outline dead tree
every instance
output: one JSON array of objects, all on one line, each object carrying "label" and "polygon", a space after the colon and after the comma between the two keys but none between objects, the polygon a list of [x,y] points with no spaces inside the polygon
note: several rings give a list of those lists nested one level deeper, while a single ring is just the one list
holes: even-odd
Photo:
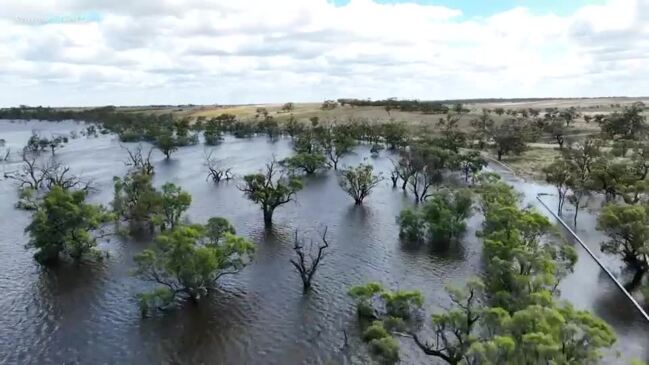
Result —
[{"label": "dead tree", "polygon": [[48,170],[47,172],[48,165],[39,165],[37,162],[37,155],[30,153],[26,150],[23,150],[22,158],[23,162],[23,165],[21,169],[12,173],[5,173],[5,177],[18,181],[18,187],[21,189],[27,188],[33,190],[39,190],[43,185],[47,177]]},{"label": "dead tree", "polygon": [[206,163],[208,170],[208,174],[205,180],[212,179],[216,184],[223,180],[227,181],[232,179],[233,175],[230,168],[220,167],[217,162],[212,156],[213,151],[209,151],[211,152],[205,156]]},{"label": "dead tree", "polygon": [[146,175],[153,175],[154,171],[154,167],[151,162],[151,155],[154,148],[150,148],[146,156],[144,156],[142,149],[142,145],[139,145],[133,150],[126,148],[129,158],[124,164],[134,170]]},{"label": "dead tree", "polygon": [[295,233],[294,250],[297,255],[297,259],[291,259],[290,261],[299,273],[303,284],[303,292],[307,292],[311,287],[311,283],[314,276],[321,261],[325,254],[324,250],[329,246],[326,237],[327,230],[326,226],[321,238],[322,244],[317,245],[317,253],[314,257],[312,253],[313,251],[314,245],[313,241],[310,242],[308,253],[305,253],[304,248],[304,243],[299,241],[297,229]]},{"label": "dead tree", "polygon": [[82,190],[87,192],[93,189],[92,186],[92,181],[88,181],[70,173],[70,167],[53,161],[46,165],[44,185],[50,190],[55,186],[60,187],[65,190]]}]

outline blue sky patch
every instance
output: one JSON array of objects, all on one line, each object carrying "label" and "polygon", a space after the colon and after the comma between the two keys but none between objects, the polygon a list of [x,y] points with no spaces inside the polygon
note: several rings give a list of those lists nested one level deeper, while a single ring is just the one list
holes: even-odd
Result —
[{"label": "blue sky patch", "polygon": [[[582,6],[590,4],[600,4],[605,3],[605,0],[373,0],[379,3],[414,3],[430,5],[438,5],[461,10],[466,18],[484,17],[512,9],[516,7],[526,7],[536,14],[544,14],[569,15]],[[342,6],[347,4],[350,0],[331,0],[335,5]]]}]

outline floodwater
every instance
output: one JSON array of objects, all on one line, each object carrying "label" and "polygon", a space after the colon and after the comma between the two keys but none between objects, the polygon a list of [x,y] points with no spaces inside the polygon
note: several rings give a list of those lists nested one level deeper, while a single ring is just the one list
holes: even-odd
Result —
[{"label": "floodwater", "polygon": [[[253,263],[236,276],[225,277],[221,284],[222,289],[198,304],[188,304],[164,315],[141,319],[134,295],[152,286],[132,276],[134,254],[151,245],[148,241],[116,238],[99,244],[110,256],[102,262],[43,269],[34,262],[31,252],[24,247],[27,239],[23,232],[30,219],[30,213],[13,208],[18,193],[13,181],[0,179],[0,353],[0,363],[41,364],[81,363],[266,364],[360,364],[368,362],[366,349],[358,340],[353,304],[346,293],[350,286],[376,280],[392,288],[423,290],[430,311],[448,305],[445,284],[461,284],[467,277],[481,274],[481,245],[474,234],[481,217],[472,216],[463,244],[442,253],[409,246],[399,242],[395,215],[413,199],[391,188],[389,180],[390,156],[383,151],[379,158],[370,158],[369,148],[360,145],[342,164],[355,164],[366,159],[387,177],[360,208],[339,188],[333,170],[306,179],[305,188],[297,194],[297,201],[276,209],[273,229],[264,230],[261,210],[237,190],[237,180],[215,184],[206,180],[204,145],[181,148],[167,162],[159,152],[154,152],[156,186],[169,181],[180,185],[194,197],[186,218],[202,224],[211,216],[223,216],[231,221],[239,233],[249,237],[259,245]],[[634,357],[646,360],[649,356],[644,347],[649,330],[647,324],[581,247],[577,247],[580,257],[575,271],[561,284],[562,296],[581,308],[591,310],[611,324],[619,335],[615,350],[606,354],[606,362],[619,363]],[[97,190],[89,199],[108,205],[112,198],[112,177],[125,174],[126,144],[120,144],[115,135],[72,139],[54,158],[70,166],[73,172],[93,181]],[[260,170],[274,155],[278,160],[292,153],[289,139],[270,142],[264,137],[237,139],[227,137],[221,145],[214,147],[214,154],[238,176]],[[300,279],[290,264],[294,230],[315,241],[326,226],[330,249],[315,277],[313,291],[303,296]],[[83,123],[18,122],[0,121],[0,138],[7,140],[5,147],[18,152],[35,129],[44,134],[84,130]],[[536,193],[553,193],[553,188],[502,174],[523,193],[525,202],[535,204]],[[593,229],[594,217],[583,211],[578,232],[597,252],[602,237]],[[434,359],[424,356],[406,340],[402,341],[403,364],[435,363]],[[0,165],[7,173],[20,167],[20,162],[8,162]],[[619,262],[607,258],[607,265],[621,276]],[[344,332],[349,333],[349,346],[343,348]]]}]

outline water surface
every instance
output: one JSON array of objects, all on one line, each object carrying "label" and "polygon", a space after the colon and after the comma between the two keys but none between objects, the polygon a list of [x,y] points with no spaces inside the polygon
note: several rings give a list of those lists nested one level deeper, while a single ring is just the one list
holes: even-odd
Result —
[{"label": "water surface", "polygon": [[[132,276],[134,254],[150,245],[149,241],[117,238],[100,244],[111,255],[103,262],[43,269],[34,262],[31,252],[23,247],[28,240],[23,232],[31,213],[13,209],[18,194],[14,182],[2,178],[0,185],[0,363],[43,364],[78,363],[307,364],[367,364],[366,348],[358,341],[354,309],[346,293],[350,286],[376,280],[394,288],[423,290],[430,311],[449,304],[443,286],[462,283],[467,277],[481,274],[481,244],[474,234],[481,217],[471,217],[464,243],[442,254],[400,243],[395,217],[403,207],[411,205],[412,198],[390,187],[389,178],[374,190],[364,206],[358,207],[339,187],[333,170],[308,178],[296,201],[276,209],[273,230],[264,229],[261,211],[237,189],[238,180],[217,184],[206,180],[204,145],[180,148],[168,162],[158,151],[153,153],[156,186],[169,181],[180,185],[194,197],[186,218],[202,224],[211,216],[223,216],[232,222],[239,234],[246,235],[259,244],[253,263],[236,276],[224,278],[221,290],[197,305],[188,304],[163,316],[141,319],[134,295],[152,287]],[[615,352],[620,350],[625,360],[632,357],[648,359],[643,340],[648,334],[647,325],[583,249],[577,246],[580,258],[575,271],[561,284],[562,296],[581,308],[590,309],[613,325],[619,337],[616,350],[607,354],[607,362],[619,362]],[[79,137],[57,152],[55,158],[85,178],[92,179],[97,190],[89,199],[108,205],[112,197],[112,177],[125,174],[126,148],[135,144],[121,144],[113,134],[97,137]],[[270,142],[264,137],[240,139],[228,138],[213,153],[238,176],[260,170],[274,155],[278,160],[292,153],[289,139]],[[302,295],[301,282],[288,260],[293,257],[292,243],[294,231],[317,240],[324,227],[328,227],[329,251],[316,276],[312,293]],[[82,123],[18,122],[0,121],[0,138],[7,140],[6,147],[19,150],[35,129],[44,134],[84,130]],[[383,151],[379,158],[370,158],[369,147],[361,146],[343,160],[343,166],[368,161],[387,178],[392,165],[389,154]],[[504,175],[533,205],[537,192],[553,193],[552,187]],[[602,238],[593,228],[594,216],[583,212],[578,233],[597,251]],[[403,364],[436,363],[404,340],[402,348]],[[350,334],[350,348],[342,350],[343,330]],[[19,162],[2,164],[3,171],[12,171],[20,166]],[[609,258],[606,263],[618,273],[619,262]]]}]

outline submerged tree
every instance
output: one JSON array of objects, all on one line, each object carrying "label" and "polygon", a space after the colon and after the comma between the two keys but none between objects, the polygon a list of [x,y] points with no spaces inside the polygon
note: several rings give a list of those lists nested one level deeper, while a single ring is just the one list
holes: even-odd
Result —
[{"label": "submerged tree", "polygon": [[162,186],[162,190],[158,197],[160,197],[159,212],[154,220],[160,225],[162,230],[169,229],[173,229],[178,224],[183,213],[188,209],[191,204],[192,198],[190,194],[184,191],[179,187],[172,183],[167,183]]},{"label": "submerged tree", "polygon": [[459,161],[460,167],[465,176],[465,182],[469,182],[469,176],[474,184],[477,175],[483,168],[487,166],[487,162],[481,155],[479,151],[473,151],[473,150],[459,155]]},{"label": "submerged tree", "polygon": [[309,175],[314,173],[318,170],[326,167],[327,166],[325,157],[321,154],[316,152],[309,153],[303,152],[287,158],[279,162],[284,166],[285,166],[292,171],[301,170],[305,173]]},{"label": "submerged tree", "polygon": [[101,226],[109,220],[109,216],[101,206],[86,203],[86,191],[71,191],[55,186],[42,200],[33,216],[32,221],[25,231],[30,235],[28,246],[36,249],[35,257],[38,262],[45,264],[55,263],[62,255],[70,257],[75,260],[79,260],[85,255],[95,252],[97,233],[101,233]]},{"label": "submerged tree", "polygon": [[347,168],[341,171],[341,174],[339,178],[339,184],[343,190],[349,194],[354,200],[356,205],[361,205],[365,199],[378,184],[382,181],[382,177],[379,175],[374,175],[372,165],[366,164],[359,164],[359,166]]},{"label": "submerged tree", "polygon": [[557,214],[561,217],[563,208],[570,185],[571,186],[574,175],[569,164],[563,159],[557,159],[551,164],[547,166],[543,169],[546,175],[546,181],[556,187],[558,196],[558,203]]},{"label": "submerged tree", "polygon": [[138,226],[144,226],[153,231],[155,216],[160,213],[161,203],[160,193],[153,187],[151,175],[136,172],[127,174],[124,178],[114,177],[114,199],[112,205],[116,218],[128,222],[134,228]]},{"label": "submerged tree", "polygon": [[232,179],[233,175],[230,168],[224,167],[220,165],[212,155],[214,151],[210,151],[205,157],[205,163],[208,169],[208,173],[206,179],[211,179],[213,182],[218,183],[225,179],[227,181]]},{"label": "submerged tree", "polygon": [[598,223],[597,228],[607,234],[610,239],[602,243],[601,248],[602,252],[619,256],[634,272],[634,276],[630,286],[632,288],[636,287],[641,281],[646,272],[649,270],[649,262],[648,258],[649,250],[649,215],[646,207],[639,205],[623,205],[614,203],[606,205],[602,210],[598,218]]},{"label": "submerged tree", "polygon": [[299,240],[297,229],[295,233],[294,246],[294,250],[297,256],[297,259],[291,259],[290,261],[300,275],[303,285],[303,292],[307,292],[311,287],[313,278],[321,262],[325,255],[325,250],[330,246],[326,238],[327,228],[325,228],[321,238],[322,243],[317,246],[317,251],[314,257],[313,252],[314,248],[313,242],[311,242],[308,250],[305,254],[305,244]]},{"label": "submerged tree", "polygon": [[143,315],[147,314],[150,309],[165,309],[176,303],[180,299],[188,299],[194,302],[207,295],[215,286],[218,279],[225,275],[238,273],[248,263],[255,248],[254,244],[245,238],[236,236],[228,232],[224,233],[223,238],[215,242],[208,236],[206,228],[201,225],[181,225],[172,230],[165,231],[157,237],[154,247],[143,251],[135,256],[135,260],[137,267],[136,275],[143,279],[161,285],[152,292],[139,294],[138,297]]},{"label": "submerged tree", "polygon": [[261,206],[263,213],[265,226],[272,226],[272,217],[276,208],[291,201],[294,197],[297,191],[301,190],[303,186],[299,178],[293,176],[287,177],[278,169],[277,161],[273,160],[266,165],[264,173],[251,174],[244,176],[244,184],[238,188],[245,194],[248,199]]},{"label": "submerged tree", "polygon": [[155,146],[165,155],[166,159],[170,159],[172,153],[178,149],[178,143],[175,138],[171,132],[164,132],[157,136],[155,142]]},{"label": "submerged tree", "polygon": [[129,158],[125,163],[131,170],[139,172],[143,174],[152,175],[154,174],[154,167],[151,161],[151,155],[153,151],[151,147],[145,157],[143,152],[142,145],[138,145],[137,147],[132,150],[127,148],[126,150],[128,154]]},{"label": "submerged tree", "polygon": [[445,190],[436,193],[417,211],[410,209],[403,210],[397,218],[397,222],[400,226],[400,234],[401,238],[411,241],[424,242],[432,242],[445,245],[457,239],[466,230],[466,225],[465,220],[470,216],[472,209],[472,195],[469,190],[463,189],[452,192]]},{"label": "submerged tree", "polygon": [[407,129],[404,123],[392,122],[381,125],[382,134],[385,141],[389,148],[393,150],[402,146],[406,144],[407,138]]},{"label": "submerged tree", "polygon": [[318,134],[318,138],[323,150],[330,162],[330,166],[336,170],[341,157],[350,152],[355,145],[354,139],[349,135],[348,131],[340,127],[334,127],[329,129],[325,129],[320,133]]}]

